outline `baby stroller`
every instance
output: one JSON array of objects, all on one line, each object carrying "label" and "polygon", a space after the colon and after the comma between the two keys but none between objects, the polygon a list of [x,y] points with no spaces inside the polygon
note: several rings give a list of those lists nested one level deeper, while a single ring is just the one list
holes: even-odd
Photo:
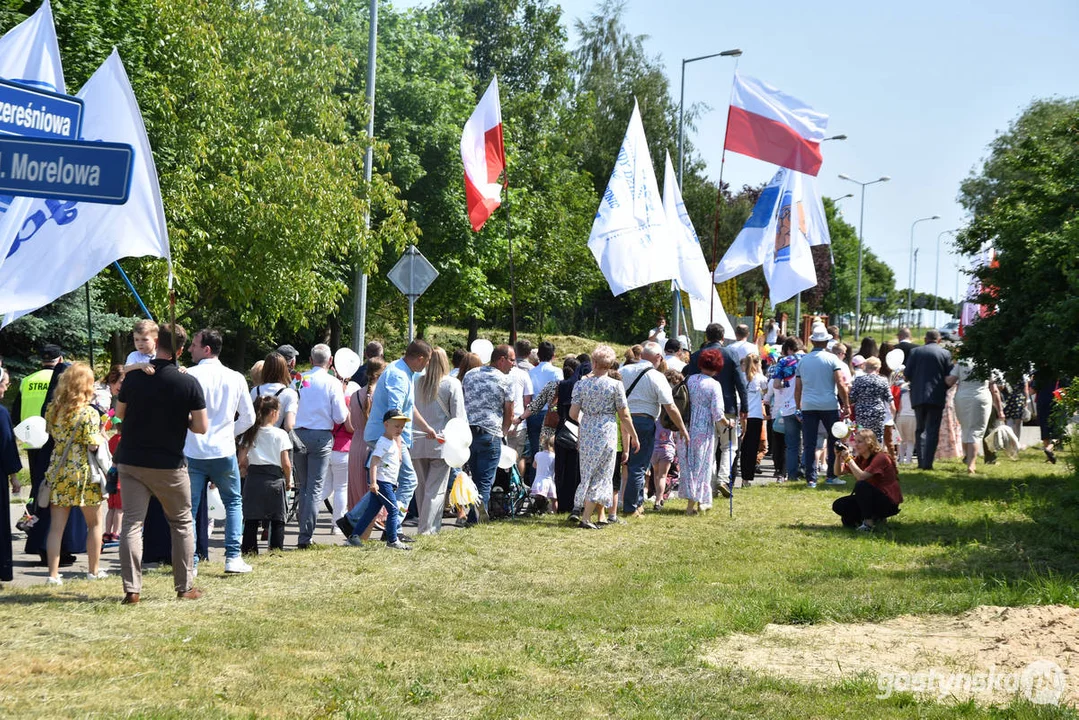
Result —
[{"label": "baby stroller", "polygon": [[508,470],[498,469],[492,487],[488,510],[490,518],[509,518],[528,514],[532,508],[532,502],[529,492],[529,488],[525,484],[515,464]]}]

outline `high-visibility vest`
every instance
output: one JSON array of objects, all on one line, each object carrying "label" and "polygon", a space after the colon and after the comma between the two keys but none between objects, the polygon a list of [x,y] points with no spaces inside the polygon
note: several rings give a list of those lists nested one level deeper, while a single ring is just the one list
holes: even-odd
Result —
[{"label": "high-visibility vest", "polygon": [[21,401],[21,413],[20,422],[30,417],[42,415],[42,409],[54,370],[50,368],[44,368],[23,378],[20,384]]}]

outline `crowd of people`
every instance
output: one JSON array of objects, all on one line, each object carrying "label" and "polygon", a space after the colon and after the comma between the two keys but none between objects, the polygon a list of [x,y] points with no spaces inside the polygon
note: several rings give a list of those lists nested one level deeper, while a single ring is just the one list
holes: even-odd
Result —
[{"label": "crowd of people", "polygon": [[[135,351],[97,383],[87,364],[65,362],[59,347],[43,347],[40,371],[24,377],[14,416],[44,416],[49,438],[42,448],[28,450],[34,507],[19,524],[27,533],[26,553],[39,555],[54,586],[74,553],[87,553],[89,580],[106,577],[99,564],[102,547],[118,543],[126,604],[140,602],[143,561],[170,562],[178,598],[195,599],[199,559],[208,558],[207,490],[224,509],[225,573],[249,573],[261,542],[283,550],[286,522],[296,517],[298,550],[312,547],[319,509],[324,503],[332,510],[332,531],[350,545],[362,546],[376,528],[389,548],[408,551],[413,540],[401,527],[414,523],[418,535],[439,533],[446,515],[465,528],[483,520],[507,445],[515,460],[510,469],[530,488],[534,509],[565,513],[580,529],[593,530],[644,514],[648,500],[658,512],[675,489],[692,516],[709,510],[715,497],[759,480],[762,456],[772,455],[776,482],[842,485],[852,476],[853,492],[832,505],[844,524],[867,532],[900,511],[899,465],[931,469],[936,458],[961,456],[973,474],[980,445],[987,462],[994,462],[1000,435],[1016,435],[1035,397],[1027,375],[1008,383],[999,372],[980,380],[965,361],[955,362],[934,330],[916,347],[905,329],[881,347],[868,337],[850,360],[836,328],[813,324],[807,349],[797,337],[784,337],[772,321],[758,344],[742,324],[726,344],[721,324],[708,325],[704,344],[692,353],[685,338],[666,338],[662,321],[643,344],[629,348],[621,362],[612,348],[601,344],[591,354],[563,357],[559,368],[553,343],[494,346],[487,360],[462,348],[452,353],[415,339],[400,358],[388,363],[379,342],[368,343],[361,368],[346,378],[336,371],[330,347],[318,343],[310,350],[310,370],[298,373],[296,348],[283,344],[250,368],[250,380],[221,363],[222,335],[207,327],[189,339],[183,327],[142,321],[134,329]],[[0,468],[18,493],[19,452],[9,414],[0,406]],[[466,424],[471,435],[465,467],[451,459],[444,432],[453,422]],[[478,499],[469,506],[448,504],[448,492],[463,469]],[[0,580],[11,579],[10,527],[2,523]],[[1055,461],[1051,438],[1043,426],[1047,460]],[[191,368],[176,363],[190,344]],[[0,398],[10,380],[0,369]]]}]

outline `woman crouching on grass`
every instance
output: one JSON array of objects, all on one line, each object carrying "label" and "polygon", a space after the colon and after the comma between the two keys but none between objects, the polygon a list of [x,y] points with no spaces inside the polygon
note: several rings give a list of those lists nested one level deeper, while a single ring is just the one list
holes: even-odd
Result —
[{"label": "woman crouching on grass", "polygon": [[836,454],[835,475],[852,474],[856,481],[851,495],[837,499],[832,506],[834,512],[840,516],[844,526],[855,528],[859,531],[870,532],[887,518],[899,513],[899,505],[903,500],[894,459],[880,447],[874,430],[862,429],[855,433],[853,443],[856,454],[853,458],[845,446]]}]

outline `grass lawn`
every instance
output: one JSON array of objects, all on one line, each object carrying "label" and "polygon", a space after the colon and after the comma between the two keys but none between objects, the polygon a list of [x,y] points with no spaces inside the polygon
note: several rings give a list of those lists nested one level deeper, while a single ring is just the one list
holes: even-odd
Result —
[{"label": "grass lawn", "polygon": [[102,717],[583,718],[791,718],[1076,717],[1073,710],[1016,703],[1005,709],[925,702],[903,693],[881,701],[873,678],[800,684],[733,667],[714,667],[701,660],[704,646],[731,632],[757,632],[768,623],[876,621],[907,613],[956,613],[983,604],[1013,605],[1062,603],[1079,606],[1079,491],[1062,466],[1051,468],[1030,450],[1018,464],[1005,460],[975,479],[960,474],[960,463],[938,463],[938,471],[901,473],[906,499],[901,515],[875,536],[858,536],[841,528],[829,505],[839,491],[775,485],[745,489],[737,497],[733,520],[723,504],[700,518],[683,517],[677,502],[636,522],[595,532],[577,531],[553,518],[504,522],[416,541],[414,553],[335,547],[258,558],[253,575],[224,577],[221,566],[204,566],[198,582],[207,595],[197,603],[174,601],[170,574],[149,573],[140,606],[121,607],[120,580],[6,591],[0,595],[0,711],[4,717],[98,716]]}]

